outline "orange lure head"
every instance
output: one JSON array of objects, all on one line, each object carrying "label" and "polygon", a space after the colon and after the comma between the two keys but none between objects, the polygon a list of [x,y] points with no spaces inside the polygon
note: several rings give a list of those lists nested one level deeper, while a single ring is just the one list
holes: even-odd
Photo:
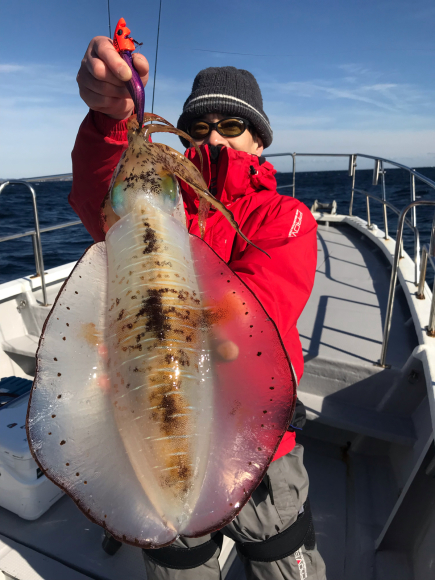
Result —
[{"label": "orange lure head", "polygon": [[126,25],[125,19],[121,18],[118,22],[116,27],[114,36],[113,41],[115,49],[119,52],[122,51],[135,51],[135,45],[133,39],[129,38],[130,30]]}]

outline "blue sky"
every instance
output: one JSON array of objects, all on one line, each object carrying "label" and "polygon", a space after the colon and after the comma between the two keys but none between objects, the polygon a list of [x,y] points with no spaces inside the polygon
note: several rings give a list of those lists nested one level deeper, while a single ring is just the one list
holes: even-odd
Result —
[{"label": "blue sky", "polygon": [[[203,0],[163,0],[156,92],[155,111],[175,124],[196,72],[205,67],[230,65],[249,70],[255,75],[263,91],[264,107],[274,130],[274,141],[267,152],[357,152],[381,155],[415,167],[435,165],[435,41],[434,37],[435,7],[433,0],[364,0],[267,0],[221,0],[217,3]],[[108,35],[107,0],[76,0],[72,2],[48,0],[16,0],[2,4],[2,20],[11,34],[4,33],[0,61],[0,177],[20,177],[70,172],[70,154],[79,125],[87,111],[78,94],[75,77],[88,43],[94,35]],[[148,58],[153,73],[159,0],[111,1],[112,33],[118,18],[124,17],[134,37],[144,43],[141,50]],[[299,170],[342,168],[343,162],[307,159],[299,161]],[[289,170],[289,162],[281,159],[275,163],[278,170]],[[169,137],[164,141],[181,150],[178,138]],[[147,104],[151,104],[152,80],[146,91]]]}]

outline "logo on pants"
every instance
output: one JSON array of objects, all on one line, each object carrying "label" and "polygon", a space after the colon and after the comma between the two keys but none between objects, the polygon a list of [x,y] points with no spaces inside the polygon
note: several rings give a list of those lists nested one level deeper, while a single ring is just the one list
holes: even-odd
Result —
[{"label": "logo on pants", "polygon": [[307,579],[307,569],[305,560],[302,552],[299,548],[294,554],[299,571],[301,580]]}]

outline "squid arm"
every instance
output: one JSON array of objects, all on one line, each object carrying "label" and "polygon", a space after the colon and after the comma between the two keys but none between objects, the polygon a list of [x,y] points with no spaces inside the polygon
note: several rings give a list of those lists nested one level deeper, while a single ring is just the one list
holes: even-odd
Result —
[{"label": "squid arm", "polygon": [[[240,236],[248,243],[269,257],[269,254],[250,241],[242,232],[232,212],[221,202],[214,197],[208,190],[202,175],[189,159],[180,153],[170,148],[165,149],[167,167],[171,172],[184,181],[196,192],[201,201],[204,200],[203,205],[200,201],[199,216],[199,225],[202,238],[205,231],[205,220],[207,216],[209,204],[221,212]],[[179,135],[193,143],[200,156],[201,162],[201,173],[202,171],[202,157],[198,147],[189,135],[178,129],[159,125],[150,125],[145,128],[144,136],[159,132],[167,132]],[[204,202],[208,204],[207,208]]]}]

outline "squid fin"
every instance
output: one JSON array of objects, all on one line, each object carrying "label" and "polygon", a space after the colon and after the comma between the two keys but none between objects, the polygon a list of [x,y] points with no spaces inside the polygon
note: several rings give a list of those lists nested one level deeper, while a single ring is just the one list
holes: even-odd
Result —
[{"label": "squid fin", "polygon": [[[209,421],[200,421],[208,439],[208,454],[197,456],[198,471],[205,475],[191,506],[181,506],[184,517],[170,524],[157,509],[139,481],[115,419],[109,389],[116,389],[116,384],[107,385],[110,354],[105,351],[105,337],[108,314],[113,305],[107,303],[108,285],[117,281],[108,279],[105,243],[92,245],[78,263],[63,287],[45,324],[37,355],[37,374],[32,391],[27,420],[28,440],[37,463],[48,477],[68,493],[87,516],[121,541],[140,547],[159,547],[172,543],[179,533],[192,538],[219,529],[235,517],[261,480],[287,426],[294,408],[296,384],[291,366],[275,325],[251,291],[201,239],[189,235],[191,253],[203,307],[196,309],[199,324],[208,338],[204,344],[208,350],[208,374],[212,391],[212,406],[202,409],[200,415],[211,413]],[[137,460],[149,461],[138,454]]]},{"label": "squid fin", "polygon": [[[194,236],[190,236],[190,243],[200,289],[205,307],[205,323],[209,330],[209,339],[212,346],[214,369],[214,414],[207,470],[201,493],[188,522],[179,532],[187,537],[197,537],[222,527],[236,516],[261,480],[290,421],[296,400],[296,378],[275,324],[270,318],[254,294],[205,242]],[[216,513],[221,517],[216,524]]]},{"label": "squid fin", "polygon": [[107,308],[107,263],[105,242],[92,245],[79,261],[62,288],[44,327],[37,354],[37,374],[32,390],[26,425],[29,444],[35,459],[45,474],[68,494],[87,517],[110,532],[118,540],[137,546],[150,547],[170,544],[178,536],[173,528],[166,525],[149,500],[138,481],[127,455],[114,418],[106,370],[108,354],[105,350],[104,338]]}]

